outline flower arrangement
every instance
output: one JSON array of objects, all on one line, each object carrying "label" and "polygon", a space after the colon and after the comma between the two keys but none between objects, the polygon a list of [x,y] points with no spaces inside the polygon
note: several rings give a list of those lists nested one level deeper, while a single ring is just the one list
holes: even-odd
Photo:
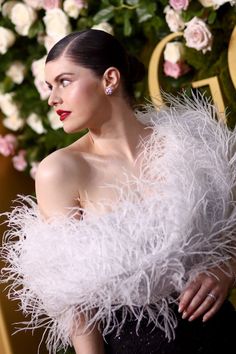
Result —
[{"label": "flower arrangement", "polygon": [[[171,32],[183,31],[183,36],[167,44],[163,56],[163,69],[160,75],[161,84],[163,89],[170,92],[176,92],[191,87],[191,81],[215,75],[219,76],[226,105],[230,106],[232,114],[236,113],[235,91],[227,69],[227,50],[229,39],[236,22],[236,0],[229,1],[219,0],[162,0],[158,1],[130,0],[104,0],[100,1],[88,0],[0,0],[0,109],[2,113],[2,124],[10,131],[5,135],[0,135],[0,154],[4,156],[11,156],[14,167],[18,170],[28,172],[34,179],[39,161],[55,149],[68,145],[84,133],[66,135],[57,116],[49,107],[47,103],[49,92],[44,80],[44,64],[46,55],[53,44],[71,31],[93,28],[101,29],[115,35],[133,55],[138,56],[147,67],[153,50],[159,41]],[[147,79],[136,85],[135,95],[138,101],[148,98]],[[235,124],[231,118],[230,124]]]},{"label": "flower arrangement", "polygon": [[161,75],[162,88],[167,91],[175,92],[184,88],[189,89],[191,82],[209,78],[210,77],[217,76],[220,82],[221,92],[227,107],[229,107],[228,123],[231,127],[235,125],[234,115],[236,110],[235,99],[234,99],[236,92],[231,79],[228,68],[227,57],[228,47],[231,33],[236,23],[236,1],[218,0],[200,0],[196,1],[186,0],[170,0],[164,10],[166,22],[169,28],[170,32],[181,32],[184,34],[166,45],[164,52],[163,71]]}]

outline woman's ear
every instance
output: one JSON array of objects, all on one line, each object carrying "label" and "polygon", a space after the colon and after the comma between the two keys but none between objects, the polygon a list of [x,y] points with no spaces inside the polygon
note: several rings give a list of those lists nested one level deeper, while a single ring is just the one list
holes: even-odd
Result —
[{"label": "woman's ear", "polygon": [[[104,72],[103,77],[103,82],[104,92],[109,95],[115,91],[119,86],[120,84],[120,73],[118,69],[114,67],[110,67]],[[111,93],[109,93],[110,91]]]}]

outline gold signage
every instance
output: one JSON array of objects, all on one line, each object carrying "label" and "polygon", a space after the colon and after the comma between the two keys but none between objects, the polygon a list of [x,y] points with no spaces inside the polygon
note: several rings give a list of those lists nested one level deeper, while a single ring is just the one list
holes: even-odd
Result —
[{"label": "gold signage", "polygon": [[235,88],[236,90],[236,26],[235,26],[230,39],[228,50],[228,65],[231,78],[232,81]]},{"label": "gold signage", "polygon": [[[150,96],[154,104],[158,107],[164,104],[161,95],[161,89],[159,80],[160,60],[165,47],[167,43],[171,41],[177,37],[183,36],[183,32],[177,32],[169,35],[162,39],[157,45],[152,54],[149,65],[148,78],[149,90]],[[194,88],[206,86],[209,86],[212,97],[214,103],[217,107],[219,112],[219,118],[225,120],[224,115],[225,107],[222,95],[219,81],[217,76],[213,76],[215,77],[208,78],[194,82],[192,82],[192,87]],[[236,89],[236,25],[230,37],[230,40],[228,50],[228,64],[230,75],[234,86]]]},{"label": "gold signage", "polygon": [[225,109],[225,107],[221,91],[218,79],[218,77],[216,76],[193,82],[192,85],[193,88],[197,88],[209,85],[213,100],[213,101],[218,110],[219,114],[219,119],[223,120],[226,124],[226,116],[224,115]]},{"label": "gold signage", "polygon": [[161,96],[161,91],[160,87],[159,78],[160,62],[161,56],[166,45],[169,42],[175,38],[183,35],[182,32],[177,32],[169,35],[163,38],[158,44],[154,50],[151,57],[149,64],[148,77],[149,93],[152,100],[154,104],[158,107],[160,107],[163,103]]},{"label": "gold signage", "polygon": [[0,353],[3,354],[12,354],[12,351],[10,346],[9,339],[5,323],[4,322],[3,314],[2,311],[2,307],[0,303]]}]

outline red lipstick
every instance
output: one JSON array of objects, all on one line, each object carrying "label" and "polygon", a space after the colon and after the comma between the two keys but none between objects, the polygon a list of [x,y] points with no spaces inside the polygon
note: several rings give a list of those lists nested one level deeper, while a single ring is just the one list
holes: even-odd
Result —
[{"label": "red lipstick", "polygon": [[72,111],[58,110],[55,112],[60,116],[60,120],[63,121],[64,121],[71,112]]}]

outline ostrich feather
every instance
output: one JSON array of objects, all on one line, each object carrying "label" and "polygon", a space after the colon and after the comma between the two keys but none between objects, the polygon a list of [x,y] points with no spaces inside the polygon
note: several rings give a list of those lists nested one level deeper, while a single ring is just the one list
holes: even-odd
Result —
[{"label": "ostrich feather", "polygon": [[[19,300],[22,311],[31,318],[23,326],[33,329],[43,326],[48,333],[46,341],[49,351],[53,353],[70,345],[72,333],[80,334],[91,329],[98,324],[103,335],[113,330],[119,331],[128,315],[133,314],[137,319],[138,325],[144,316],[149,318],[153,325],[163,329],[169,339],[173,337],[176,319],[169,307],[170,302],[176,301],[177,296],[194,276],[200,272],[208,272],[213,267],[226,265],[231,273],[230,260],[236,257],[236,237],[235,233],[236,213],[234,193],[236,180],[236,157],[235,153],[236,139],[235,131],[231,131],[222,123],[216,120],[216,108],[198,95],[192,101],[185,96],[181,99],[171,98],[171,106],[158,111],[153,106],[146,106],[145,111],[137,112],[137,118],[153,129],[149,138],[142,141],[142,163],[139,177],[127,176],[126,182],[120,187],[110,185],[119,191],[119,202],[106,214],[98,216],[87,210],[80,222],[73,217],[55,217],[46,222],[40,215],[35,200],[28,196],[22,196],[18,201],[18,205],[7,215],[9,228],[4,236],[1,254],[7,264],[2,270],[2,281],[9,282],[8,294],[11,299]],[[120,323],[116,317],[117,309],[122,309],[123,317]]]}]

